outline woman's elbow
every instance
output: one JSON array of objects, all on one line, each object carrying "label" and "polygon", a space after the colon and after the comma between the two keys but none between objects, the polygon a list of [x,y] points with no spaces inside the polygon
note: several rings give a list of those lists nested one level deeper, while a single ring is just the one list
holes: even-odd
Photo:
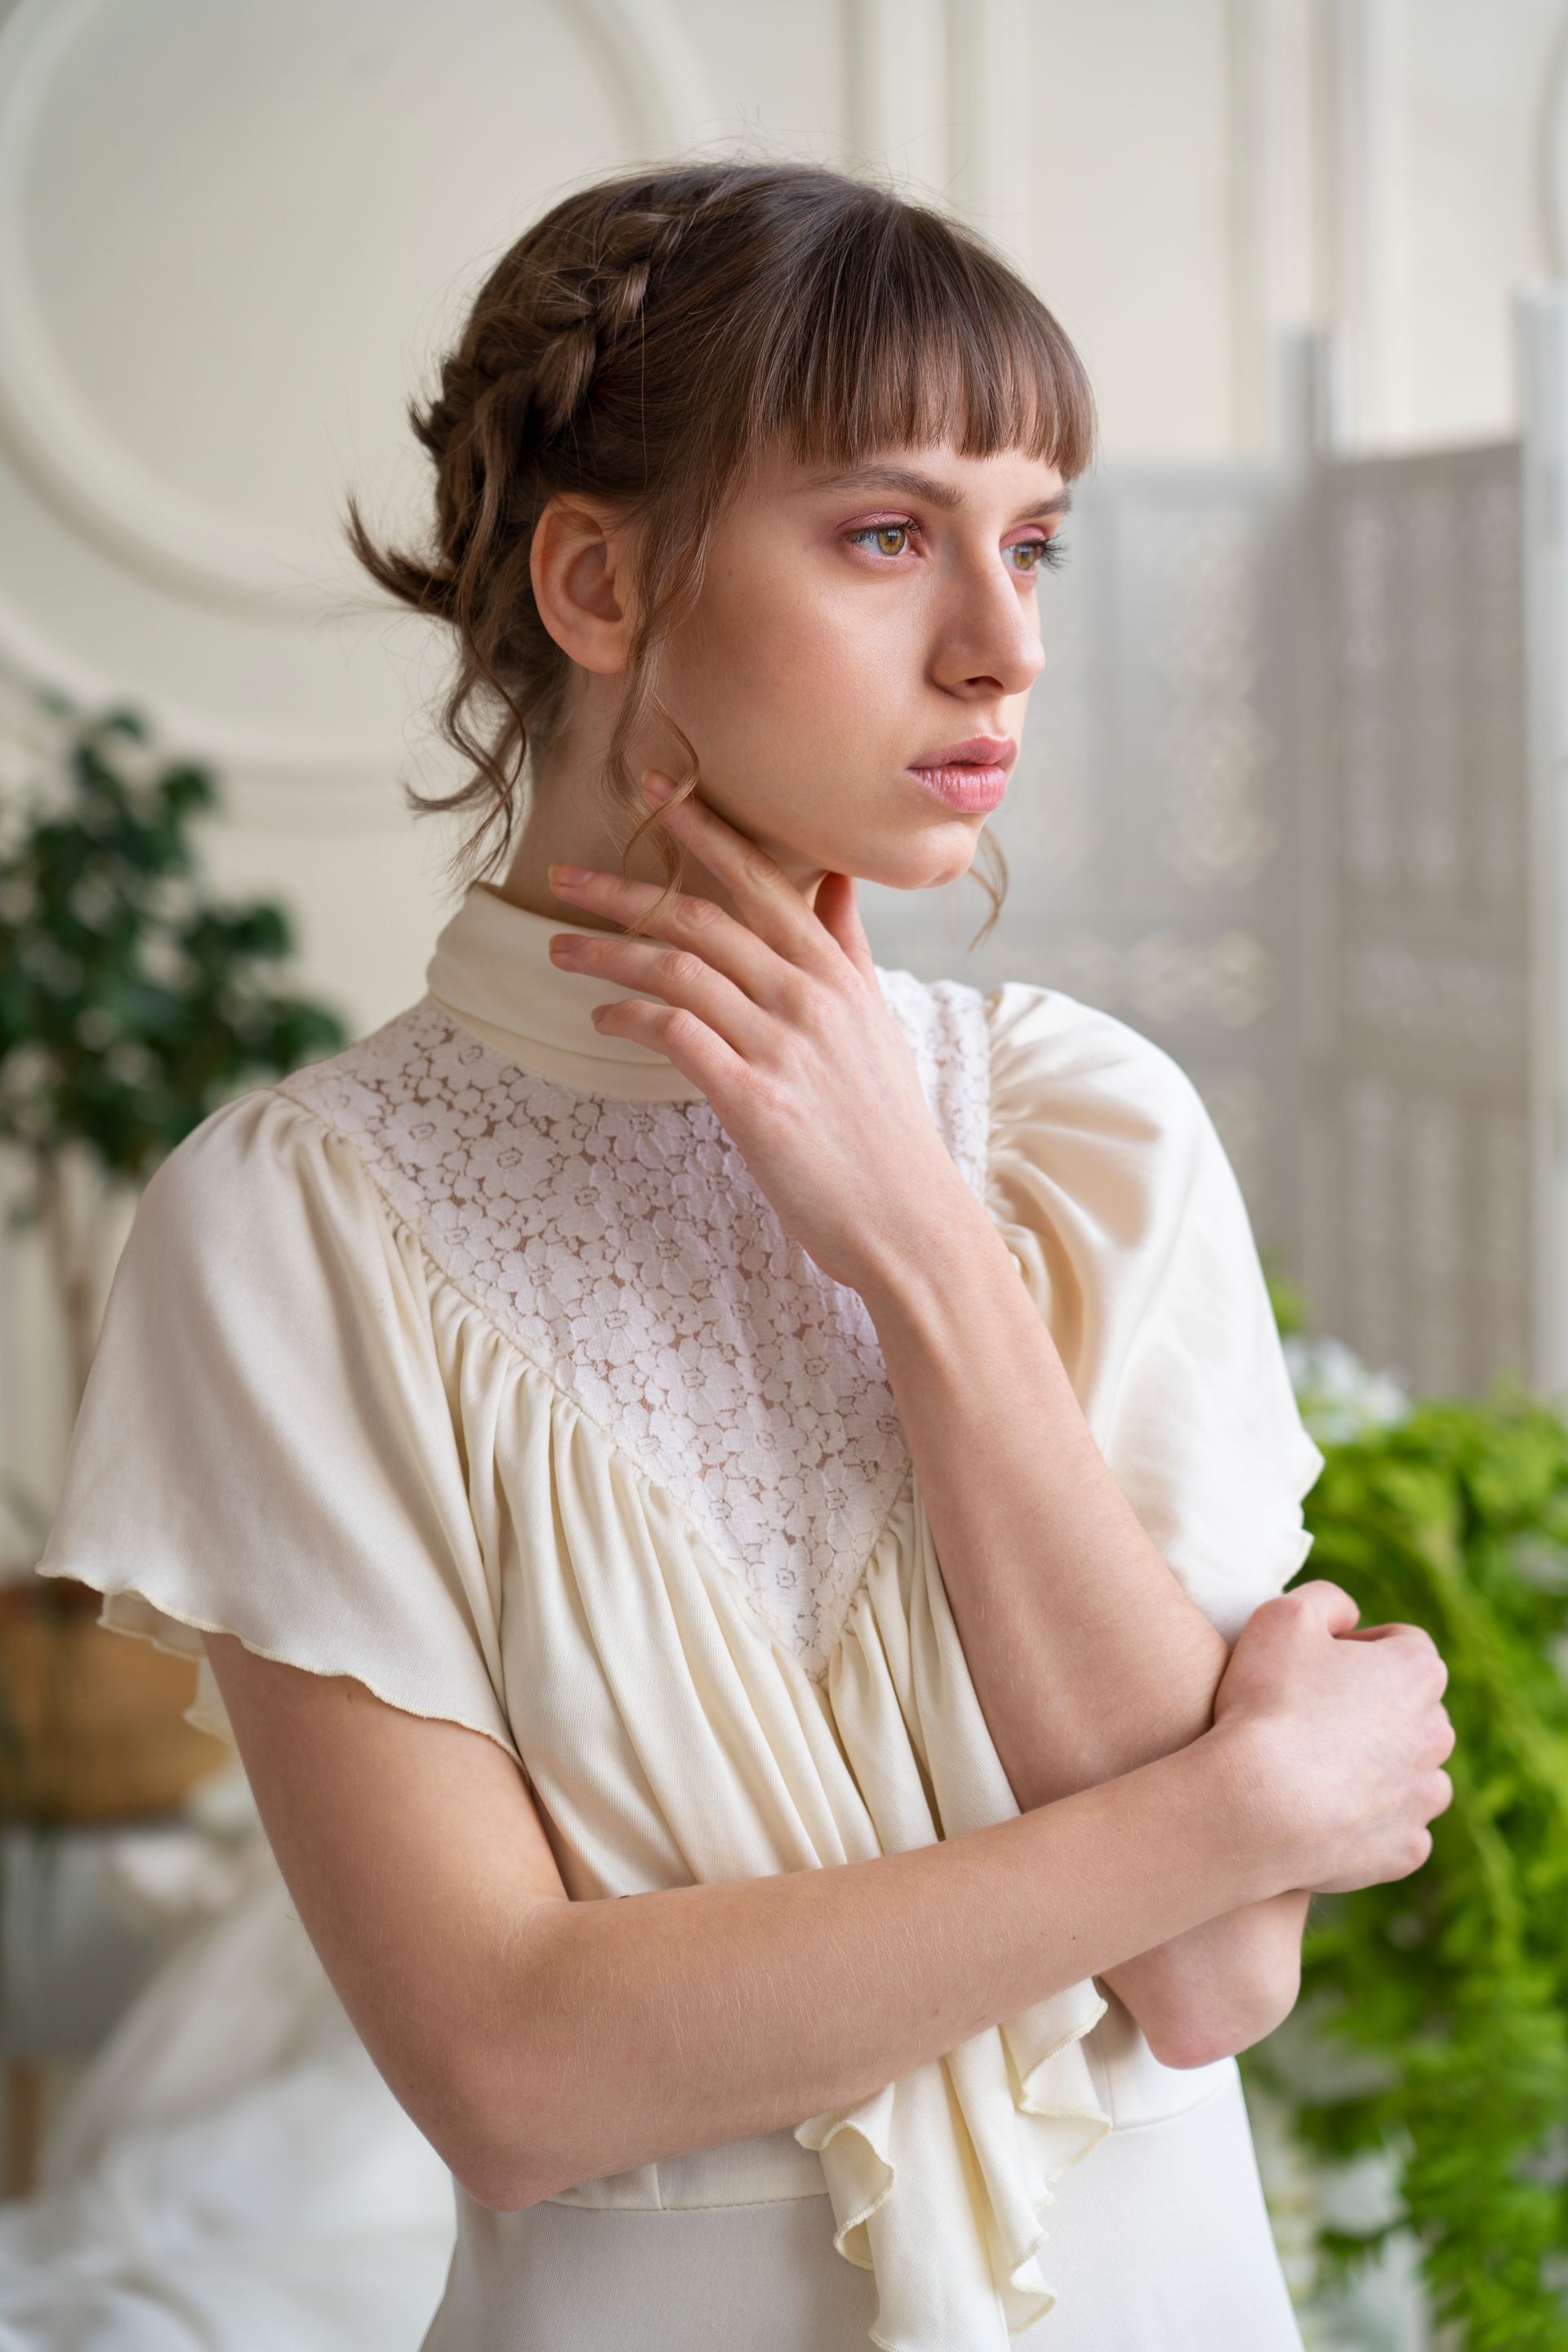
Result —
[{"label": "woman's elbow", "polygon": [[[498,2115],[493,2103],[469,2105],[463,2129],[437,2149],[456,2182],[473,2201],[497,2213],[517,2212],[552,2197],[574,2183],[563,2168],[567,2151],[546,2145],[548,2110],[542,2084],[534,2096],[515,2083],[504,2115]],[[519,2117],[532,2118],[532,2124],[520,2124]]]},{"label": "woman's elbow", "polygon": [[1246,1979],[1228,1988],[1226,1996],[1205,2008],[1184,2008],[1143,2028],[1151,2050],[1160,2063],[1174,2069],[1194,2069],[1238,2053],[1268,2037],[1292,2012],[1300,1991],[1300,1951],[1282,1955],[1277,1966],[1249,1973]]},{"label": "woman's elbow", "polygon": [[528,2178],[511,2159],[499,2166],[491,2162],[466,2165],[460,2171],[449,2166],[458,2185],[473,2201],[499,2214],[521,2211],[556,2192],[539,2179]]},{"label": "woman's elbow", "polygon": [[550,2153],[517,2126],[516,2115],[530,2111],[524,2106],[516,2109],[504,2126],[491,2115],[472,2118],[471,2127],[462,2135],[462,2144],[439,2149],[456,2182],[473,2201],[497,2213],[521,2211],[573,2185],[551,2163]]}]

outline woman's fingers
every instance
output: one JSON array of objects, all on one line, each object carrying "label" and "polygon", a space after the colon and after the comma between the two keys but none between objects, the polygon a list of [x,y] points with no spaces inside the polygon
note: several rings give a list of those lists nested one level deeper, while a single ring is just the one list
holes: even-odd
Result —
[{"label": "woman's fingers", "polygon": [[[701,960],[755,1003],[778,1003],[783,981],[799,975],[757,936],[710,899],[679,892],[668,899],[647,929],[625,944],[687,952]],[[547,873],[552,893],[565,903],[577,903],[628,926],[666,897],[664,887],[597,869],[583,870],[552,865]],[[626,967],[584,966],[619,980]],[[614,940],[616,934],[591,935]]]},{"label": "woman's fingers", "polygon": [[642,782],[647,797],[664,806],[666,822],[673,835],[686,845],[731,895],[749,928],[782,957],[820,978],[833,978],[842,971],[842,949],[777,863],[694,793],[674,802],[667,802],[674,782],[659,771],[647,770]]},{"label": "woman's fingers", "polygon": [[832,870],[825,875],[817,889],[814,910],[818,921],[830,932],[847,958],[868,982],[875,983],[875,960],[859,915],[854,876]]},{"label": "woman's fingers", "polygon": [[[732,916],[710,899],[603,871],[551,866],[548,881],[554,895],[627,925],[653,914],[646,931],[633,937],[601,930],[555,934],[549,942],[552,962],[649,995],[626,997],[595,1011],[595,1027],[647,1044],[701,1086],[710,1097],[762,1071],[795,1034],[816,1026],[853,972],[872,982],[876,973],[855,900],[853,877],[837,874],[823,877],[819,913],[771,858],[704,803],[690,796],[671,811],[672,830],[726,889],[738,911]],[[650,770],[644,776],[650,800],[671,789],[669,780]]]},{"label": "woman's fingers", "polygon": [[[820,919],[776,864],[705,804],[689,798],[674,813],[673,830],[728,890],[738,911],[732,916],[710,898],[603,871],[550,867],[550,887],[563,901],[580,903],[629,926],[658,908],[647,930],[628,946],[655,940],[698,957],[755,1003],[793,1023],[809,1016],[812,983],[843,981],[847,964],[870,976],[870,956],[853,906],[833,926]],[[629,986],[677,984],[682,1001],[701,1010],[690,990],[703,986],[700,976],[680,966],[644,963],[589,966]],[[721,1027],[743,1051],[741,1008],[729,1001]],[[718,1012],[728,1001],[709,992],[704,1001]]]},{"label": "woman's fingers", "polygon": [[690,1008],[629,997],[594,1009],[593,1024],[604,1034],[631,1037],[667,1057],[680,1072],[698,1085],[722,1118],[726,1106],[739,1100],[752,1066]]},{"label": "woman's fingers", "polygon": [[[659,1002],[650,1011],[679,1007],[690,1012],[743,1057],[758,1052],[764,1042],[766,1016],[747,992],[698,952],[648,938],[626,939],[608,932],[574,932],[552,935],[549,944],[552,961],[562,969],[589,973],[629,990],[648,990]],[[618,1018],[627,1008],[619,1003],[607,1009],[618,1016],[613,1033],[649,1038],[647,1022],[637,1027]]]}]

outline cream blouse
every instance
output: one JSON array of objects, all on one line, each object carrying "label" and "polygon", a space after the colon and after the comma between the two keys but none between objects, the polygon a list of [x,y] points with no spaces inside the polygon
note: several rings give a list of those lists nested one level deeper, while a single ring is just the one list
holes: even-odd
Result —
[{"label": "cream blouse", "polygon": [[[843,1864],[962,1834],[1017,1813],[969,1675],[868,1310],[790,1241],[701,1092],[650,1047],[595,1032],[589,1008],[629,992],[550,964],[552,921],[476,883],[438,935],[421,1000],[342,1052],[221,1105],[171,1153],[148,1184],[116,1274],[41,1572],[78,1577],[104,1592],[101,1622],[201,1660],[192,1722],[230,1737],[200,1629],[227,1629],[261,1654],[361,1681],[391,1705],[480,1731],[526,1768],[573,1897],[585,1899]],[[878,968],[945,1144],[1003,1234],[1114,1475],[1184,1589],[1228,1639],[1305,1561],[1301,1501],[1322,1464],[1298,1415],[1240,1190],[1200,1097],[1174,1060],[1122,1022],[1053,990],[1013,982],[990,992]],[[1122,2004],[1086,1979],[855,2103],[784,2129],[581,2185],[562,2200],[600,2206],[714,2205],[829,2191],[839,2253],[875,2274],[878,2342],[894,2352],[996,2351],[1056,2300],[1041,2252],[1051,2183],[1113,2130],[1194,2104],[1216,2071],[1162,2067]],[[458,2228],[493,2241],[508,2221],[458,2189]]]}]

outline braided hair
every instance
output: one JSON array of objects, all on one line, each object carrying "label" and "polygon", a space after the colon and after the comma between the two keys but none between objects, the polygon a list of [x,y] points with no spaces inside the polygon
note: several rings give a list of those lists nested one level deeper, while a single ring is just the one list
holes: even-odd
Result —
[{"label": "braided hair", "polygon": [[[530,575],[534,528],[552,496],[574,493],[605,500],[639,526],[635,625],[626,686],[604,765],[608,815],[637,818],[621,855],[666,812],[646,810],[627,758],[638,728],[656,710],[686,751],[685,792],[699,781],[698,754],[658,698],[658,651],[697,596],[711,523],[753,465],[776,447],[824,464],[852,466],[875,450],[952,440],[967,455],[1023,447],[1072,477],[1090,459],[1093,404],[1080,361],[1050,312],[985,242],[945,215],[876,184],[805,163],[717,163],[658,166],[599,182],[557,203],[503,255],[482,285],[429,401],[409,403],[409,423],[435,466],[433,545],[425,552],[380,546],[351,494],[343,527],[353,552],[380,586],[403,604],[450,626],[457,665],[440,712],[443,734],[473,771],[451,794],[405,793],[416,811],[476,809],[480,819],[454,860],[464,880],[504,868],[516,828],[521,778],[561,732],[572,666],[540,618]],[[671,836],[658,835],[668,887],[681,862]]]}]

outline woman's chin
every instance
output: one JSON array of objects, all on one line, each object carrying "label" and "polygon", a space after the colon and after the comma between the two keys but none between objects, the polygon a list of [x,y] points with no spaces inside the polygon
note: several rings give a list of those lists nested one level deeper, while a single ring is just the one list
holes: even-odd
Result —
[{"label": "woman's chin", "polygon": [[911,837],[869,845],[851,869],[863,881],[905,891],[933,889],[964,876],[973,866],[979,829],[960,820]]}]

